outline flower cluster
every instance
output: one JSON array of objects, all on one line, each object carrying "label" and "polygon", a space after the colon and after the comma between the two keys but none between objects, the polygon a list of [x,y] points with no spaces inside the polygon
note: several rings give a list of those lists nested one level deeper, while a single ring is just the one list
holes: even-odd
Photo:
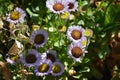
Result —
[{"label": "flower cluster", "polygon": [[75,26],[70,26],[67,31],[67,38],[72,42],[69,46],[68,48],[68,52],[67,52],[69,56],[73,58],[75,62],[76,61],[81,61],[81,56],[82,58],[85,54],[86,52],[87,54],[86,47],[87,47],[89,43],[89,39],[92,35],[93,33],[91,29],[86,29],[86,30],[80,26],[77,26],[73,25]]},{"label": "flower cluster", "polygon": [[[7,54],[7,56],[6,60],[11,64],[21,63],[28,67],[34,67],[34,72],[35,72],[37,76],[42,76],[46,75],[51,74],[55,76],[57,76],[61,75],[64,71],[64,67],[60,61],[59,60],[57,56],[57,55],[56,51],[51,49],[43,53],[41,53],[37,50],[40,48],[44,47],[48,40],[48,35],[47,31],[43,29],[39,29],[39,26],[32,26],[33,30],[30,37],[29,41],[30,43],[34,48],[23,51],[19,54],[15,55],[11,55]],[[69,46],[67,52],[68,55],[74,59],[74,61],[81,61],[81,57],[83,57],[87,51],[86,52],[86,47],[87,47],[89,43],[89,39],[92,35],[92,30],[88,29],[85,30],[82,26],[78,26],[73,25],[73,26],[68,27],[67,33],[66,35],[68,39],[72,42]],[[46,3],[46,7],[52,12],[58,14],[60,14],[62,19],[65,19],[67,14],[67,16],[70,15],[70,12],[74,12],[78,10],[78,2],[75,0],[47,0]],[[24,11],[20,8],[16,7],[15,10],[8,14],[7,21],[16,24],[21,23],[26,15]],[[65,32],[66,30],[66,26],[62,26],[64,27],[59,27],[58,31],[61,32]],[[16,44],[14,44],[13,48],[19,44],[20,45],[22,45],[21,49],[23,46],[20,42],[16,40]],[[11,51],[8,52],[11,53]],[[13,52],[14,54],[14,51]]]},{"label": "flower cluster", "polygon": [[[5,63],[5,67],[10,69],[4,70],[4,65],[0,64],[0,71],[3,70],[0,74],[0,80],[10,80],[8,79],[15,80],[37,80],[41,79],[46,80],[58,80],[56,79],[62,80],[66,79],[67,80],[85,80],[97,79],[104,80],[109,77],[115,79],[118,77],[116,73],[114,78],[114,76],[110,76],[111,72],[113,72],[115,66],[115,69],[119,68],[119,63],[120,59],[116,57],[120,52],[119,50],[120,46],[119,41],[120,43],[120,32],[119,28],[120,24],[120,18],[117,16],[120,11],[120,0],[39,0],[41,1],[35,0],[0,0],[1,4],[0,11],[0,58],[1,62]],[[113,65],[109,64],[111,61],[108,57],[113,58],[112,62],[114,63]],[[107,73],[106,76],[102,73]],[[108,71],[106,72],[105,67]],[[6,62],[8,63],[6,66]],[[98,74],[96,77],[96,73]],[[94,31],[94,36],[93,34]]]},{"label": "flower cluster", "polygon": [[34,67],[34,71],[37,77],[38,76],[42,76],[52,74],[54,76],[58,76],[62,75],[62,74],[64,71],[64,67],[60,61],[59,60],[56,54],[56,51],[52,50],[49,50],[44,53],[43,54],[38,52],[38,51],[34,49],[29,49],[27,53],[22,53],[22,55],[20,59],[20,60],[24,65],[25,66],[30,67]]},{"label": "flower cluster", "polygon": [[[46,31],[42,30],[35,30],[37,31],[33,31],[30,38],[30,42],[34,44],[32,45],[37,48],[35,49],[29,49],[24,51],[26,52],[24,52],[19,55],[11,56],[7,56],[6,60],[11,64],[22,63],[24,66],[29,67],[34,67],[34,70],[37,76],[42,76],[46,75],[51,74],[54,76],[58,76],[62,75],[62,74],[64,71],[64,67],[57,56],[57,55],[56,51],[51,49],[43,53],[38,52],[37,49],[38,48],[43,47],[46,42],[47,44],[48,35]],[[12,59],[12,58],[16,58],[17,59]]]},{"label": "flower cluster", "polygon": [[48,7],[50,11],[54,13],[59,14],[66,12],[75,12],[76,11],[78,6],[78,2],[75,0],[47,0],[46,3],[47,9]]}]

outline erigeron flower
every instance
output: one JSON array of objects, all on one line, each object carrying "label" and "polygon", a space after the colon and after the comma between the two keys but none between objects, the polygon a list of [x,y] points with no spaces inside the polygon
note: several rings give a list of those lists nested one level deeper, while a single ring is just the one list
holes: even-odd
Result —
[{"label": "erigeron flower", "polygon": [[51,70],[51,74],[54,76],[58,76],[62,75],[64,71],[64,67],[62,63],[58,61],[56,63],[55,61],[52,65]]},{"label": "erigeron flower", "polygon": [[44,44],[47,43],[48,35],[46,31],[42,30],[35,30],[37,31],[33,31],[30,38],[30,42],[32,42],[36,48],[41,47],[43,47]]},{"label": "erigeron flower", "polygon": [[65,12],[61,14],[60,13],[60,17],[63,19],[68,19],[70,15],[70,13],[69,12]]},{"label": "erigeron flower", "polygon": [[66,30],[66,26],[59,26],[58,29],[59,32],[65,32]]},{"label": "erigeron flower", "polygon": [[74,61],[79,62],[81,61],[81,57],[83,57],[87,51],[86,51],[84,46],[78,43],[71,43],[68,47],[67,54],[72,58],[73,58]]},{"label": "erigeron flower", "polygon": [[83,35],[84,31],[84,30],[85,29],[80,26],[70,26],[67,31],[67,38],[72,41],[78,43],[76,42],[80,42],[82,39],[83,37],[84,39],[84,33]]},{"label": "erigeron flower", "polygon": [[35,31],[40,29],[40,26],[38,25],[32,25],[32,30]]},{"label": "erigeron flower", "polygon": [[77,11],[78,7],[78,2],[75,0],[66,0],[68,5],[68,9],[71,13],[71,11],[74,12],[75,12],[76,9]]},{"label": "erigeron flower", "polygon": [[87,47],[88,46],[90,42],[89,39],[88,39],[85,37],[83,37],[80,42],[80,45],[81,43],[83,47]]},{"label": "erigeron flower", "polygon": [[12,55],[6,54],[6,58],[5,58],[7,62],[13,65],[20,62],[20,56],[18,55]]},{"label": "erigeron flower", "polygon": [[7,17],[7,21],[10,22],[14,23],[18,23],[23,21],[26,15],[24,11],[20,8],[17,7],[13,10],[15,11],[10,12]]},{"label": "erigeron flower", "polygon": [[67,7],[68,9],[67,4],[65,0],[47,0],[46,3],[46,7],[52,12],[58,14],[63,13],[68,10],[67,9]]},{"label": "erigeron flower", "polygon": [[21,61],[25,66],[32,67],[38,64],[41,60],[41,56],[39,52],[37,50],[33,49],[29,49],[27,53],[22,53],[20,60],[21,60]]},{"label": "erigeron flower", "polygon": [[59,61],[58,60],[57,54],[55,50],[49,50],[47,51],[46,52],[42,54],[42,59],[46,59],[51,60],[51,62]]},{"label": "erigeron flower", "polygon": [[84,34],[84,36],[88,37],[92,37],[93,33],[94,32],[90,29],[85,29]]},{"label": "erigeron flower", "polygon": [[38,66],[33,67],[36,69],[34,71],[37,76],[41,76],[48,75],[50,73],[51,69],[52,62],[49,60],[43,59],[45,60],[40,61],[37,65]]}]

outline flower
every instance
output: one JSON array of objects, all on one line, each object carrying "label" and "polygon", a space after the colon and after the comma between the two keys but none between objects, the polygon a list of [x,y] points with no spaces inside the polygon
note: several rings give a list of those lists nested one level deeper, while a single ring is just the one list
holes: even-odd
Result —
[{"label": "flower", "polygon": [[65,32],[66,30],[66,26],[59,26],[58,29],[59,32]]},{"label": "flower", "polygon": [[46,7],[52,12],[58,14],[63,13],[68,10],[66,9],[68,8],[65,0],[47,0],[46,3]]},{"label": "flower", "polygon": [[77,11],[78,6],[78,2],[75,0],[66,0],[68,4],[68,9],[71,13],[72,10],[74,13],[76,9]]},{"label": "flower", "polygon": [[65,12],[61,14],[60,13],[60,17],[63,19],[68,19],[70,15],[70,13],[69,12]]},{"label": "flower", "polygon": [[36,65],[38,66],[35,66],[35,68],[34,72],[35,72],[37,76],[41,76],[48,75],[50,73],[51,69],[52,62],[49,60],[43,59],[45,60],[43,60]]},{"label": "flower", "polygon": [[89,45],[90,42],[89,39],[88,39],[85,37],[83,37],[80,42],[80,44],[81,44],[85,47]]},{"label": "flower", "polygon": [[27,53],[25,54],[26,53],[22,53],[21,60],[22,63],[26,66],[31,67],[37,65],[41,60],[41,56],[39,52],[37,50],[33,49],[29,49]]},{"label": "flower", "polygon": [[26,16],[25,12],[20,8],[16,7],[15,10],[8,14],[7,21],[10,22],[14,23],[18,23],[23,21],[25,16]]},{"label": "flower", "polygon": [[56,51],[54,50],[48,50],[48,51],[42,54],[42,59],[47,59],[52,61],[53,62],[58,61],[57,54],[56,56]]},{"label": "flower", "polygon": [[46,31],[42,30],[35,30],[37,31],[33,31],[30,38],[30,42],[34,43],[34,45],[36,48],[40,47],[44,47],[43,46],[47,41],[48,35]]},{"label": "flower", "polygon": [[85,29],[84,34],[84,36],[88,37],[92,37],[93,33],[94,32],[90,29]]},{"label": "flower", "polygon": [[57,61],[58,62],[54,62],[52,65],[51,70],[51,74],[54,76],[58,76],[62,75],[64,71],[64,67],[63,64]]},{"label": "flower", "polygon": [[15,64],[20,62],[20,56],[18,55],[12,55],[6,54],[6,61],[9,63],[14,65]]},{"label": "flower", "polygon": [[39,30],[40,26],[38,25],[32,25],[32,29],[33,31],[38,30]]},{"label": "flower", "polygon": [[85,47],[80,44],[76,43],[71,43],[68,47],[67,54],[71,57],[72,57],[74,61],[79,62],[81,61],[81,57],[82,57],[86,54],[83,54],[87,52],[86,50],[85,52]]},{"label": "flower", "polygon": [[84,38],[83,32],[84,34],[84,28],[83,28],[80,26],[70,26],[67,31],[67,38],[74,42],[79,42],[83,39],[81,38]]}]

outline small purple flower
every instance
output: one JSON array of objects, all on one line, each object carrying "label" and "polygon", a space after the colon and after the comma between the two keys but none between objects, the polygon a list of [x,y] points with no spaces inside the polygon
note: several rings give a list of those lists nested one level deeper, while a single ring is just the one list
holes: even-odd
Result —
[{"label": "small purple flower", "polygon": [[51,69],[51,74],[54,76],[58,76],[62,75],[64,71],[64,67],[62,63],[58,61],[57,61],[53,63]]},{"label": "small purple flower", "polygon": [[68,9],[71,13],[71,11],[74,12],[75,12],[76,9],[77,11],[78,6],[78,2],[75,0],[66,0],[68,5]]},{"label": "small purple flower", "polygon": [[42,59],[47,59],[53,61],[51,62],[59,61],[55,50],[48,50],[48,51],[44,53],[40,56],[42,56]]},{"label": "small purple flower", "polygon": [[81,57],[83,57],[87,51],[85,51],[85,47],[81,44],[77,43],[71,43],[68,47],[68,49],[67,54],[71,57],[72,57],[74,61],[79,62],[81,61]]},{"label": "small purple flower", "polygon": [[37,31],[33,31],[31,35],[30,40],[34,45],[36,48],[41,47],[43,47],[44,44],[47,43],[48,35],[46,31],[42,30],[35,30]]},{"label": "small purple flower", "polygon": [[40,61],[34,68],[36,69],[34,71],[37,76],[41,76],[48,75],[50,73],[52,62],[49,60],[43,59],[45,60]]},{"label": "small purple flower", "polygon": [[38,64],[41,60],[41,56],[39,52],[37,50],[33,49],[29,49],[27,53],[22,53],[21,57],[21,61],[25,66],[32,67]]},{"label": "small purple flower", "polygon": [[84,30],[85,29],[80,26],[70,26],[67,31],[67,38],[76,43],[81,41],[82,39],[83,37],[84,39],[84,33],[83,35],[84,31]]},{"label": "small purple flower", "polygon": [[68,7],[66,1],[64,0],[47,0],[46,3],[46,7],[52,12],[58,14],[66,12]]},{"label": "small purple flower", "polygon": [[7,19],[8,22],[17,23],[22,22],[23,21],[25,16],[26,16],[25,12],[20,8],[16,7],[15,10],[8,14]]}]

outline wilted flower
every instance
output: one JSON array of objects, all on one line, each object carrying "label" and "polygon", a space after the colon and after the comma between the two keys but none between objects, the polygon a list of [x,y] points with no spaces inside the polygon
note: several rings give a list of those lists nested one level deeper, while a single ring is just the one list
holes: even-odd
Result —
[{"label": "wilted flower", "polygon": [[33,49],[29,49],[27,53],[22,53],[21,59],[20,59],[22,63],[26,66],[31,67],[37,65],[41,60],[41,56],[39,52],[37,50]]},{"label": "wilted flower", "polygon": [[58,14],[63,13],[68,10],[67,9],[67,7],[68,9],[67,4],[65,0],[47,0],[46,2],[46,6],[51,12],[56,13]]},{"label": "wilted flower", "polygon": [[41,76],[48,75],[50,73],[51,69],[52,62],[49,60],[43,59],[45,60],[43,60],[36,65],[38,66],[35,66],[35,70],[34,70],[37,76]]},{"label": "wilted flower", "polygon": [[67,54],[71,57],[72,57],[74,61],[80,62],[81,61],[81,57],[83,57],[84,56],[86,51],[85,50],[84,46],[78,43],[71,43],[68,48]]},{"label": "wilted flower", "polygon": [[30,38],[30,43],[31,41],[34,45],[34,46],[38,48],[39,47],[43,47],[43,45],[47,42],[48,36],[47,32],[43,30],[35,30],[37,31],[33,31]]},{"label": "wilted flower", "polygon": [[3,27],[3,22],[1,18],[0,19],[0,29],[4,28]]},{"label": "wilted flower", "polygon": [[48,51],[42,54],[42,59],[47,59],[52,61],[53,62],[58,61],[58,58],[55,50],[48,50]]},{"label": "wilted flower", "polygon": [[78,6],[78,2],[75,0],[66,0],[68,5],[68,9],[71,13],[72,10],[74,13],[76,9],[77,11]]},{"label": "wilted flower", "polygon": [[77,71],[76,73],[76,70],[72,69],[69,70],[69,75],[72,76],[76,75]]},{"label": "wilted flower", "polygon": [[58,62],[54,62],[52,65],[51,70],[51,74],[54,76],[58,76],[62,75],[64,71],[64,67],[62,63]]},{"label": "wilted flower", "polygon": [[81,38],[84,38],[84,33],[83,35],[84,31],[84,30],[85,29],[80,26],[70,26],[67,31],[67,38],[74,42],[79,42],[83,39]]},{"label": "wilted flower", "polygon": [[18,23],[23,21],[25,16],[26,16],[25,12],[20,8],[16,7],[18,8],[15,8],[15,10],[8,14],[7,21],[10,22],[14,23]]}]

